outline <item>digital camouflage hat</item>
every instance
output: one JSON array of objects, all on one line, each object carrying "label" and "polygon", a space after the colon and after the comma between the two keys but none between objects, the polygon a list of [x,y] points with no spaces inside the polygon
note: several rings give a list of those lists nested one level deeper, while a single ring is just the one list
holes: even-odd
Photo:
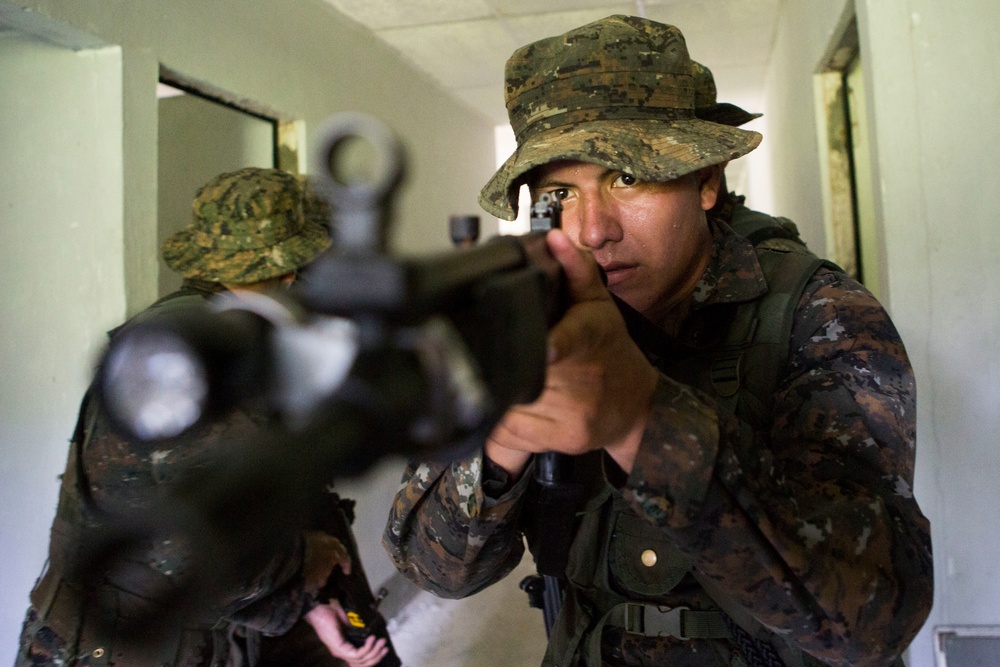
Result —
[{"label": "digital camouflage hat", "polygon": [[692,61],[692,69],[694,80],[694,101],[696,117],[709,121],[737,127],[763,115],[759,113],[751,113],[734,104],[717,102],[717,90],[713,75],[709,69],[696,61]]},{"label": "digital camouflage hat", "polygon": [[250,167],[216,176],[199,190],[193,202],[193,222],[164,242],[162,255],[168,266],[186,278],[225,283],[244,284],[262,281],[296,271],[330,245],[329,233],[323,225],[325,204],[315,196],[305,179],[277,170]]},{"label": "digital camouflage hat", "polygon": [[481,191],[479,201],[485,210],[508,221],[516,218],[517,188],[531,169],[555,160],[572,159],[599,164],[651,182],[672,180],[703,167],[743,156],[758,145],[762,137],[757,133],[703,120],[695,115],[693,66],[683,36],[678,28],[637,17],[614,15],[555,37],[544,39],[516,50],[507,62],[505,99],[518,148]]}]

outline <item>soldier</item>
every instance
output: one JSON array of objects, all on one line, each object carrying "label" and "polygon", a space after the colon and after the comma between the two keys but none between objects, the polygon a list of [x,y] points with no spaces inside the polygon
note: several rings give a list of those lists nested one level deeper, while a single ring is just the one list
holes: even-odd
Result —
[{"label": "soldier", "polygon": [[[450,463],[411,461],[390,515],[383,541],[399,570],[419,585],[443,597],[467,597],[502,578],[521,561],[525,539],[537,558],[548,536],[538,533],[532,466],[540,452],[571,454],[583,500],[565,519],[574,529],[562,578],[566,590],[544,665],[854,665],[866,667],[893,664],[924,622],[933,598],[929,527],[911,493],[915,447],[915,381],[900,337],[883,308],[863,286],[800,247],[755,246],[714,213],[724,165],[756,148],[761,135],[697,117],[693,64],[678,28],[635,17],[613,16],[517,50],[506,64],[506,102],[519,147],[482,190],[479,203],[493,215],[514,219],[519,184],[563,201],[562,230],[549,231],[547,244],[566,272],[571,305],[551,333],[546,388],[535,403],[510,410],[478,453]],[[657,335],[631,339],[611,295],[626,302],[660,329]]]},{"label": "soldier", "polygon": [[[354,667],[374,665],[386,652],[385,640],[372,638],[359,649],[344,641],[338,624],[343,616],[336,603],[317,604],[317,595],[335,568],[360,570],[349,554],[351,535],[309,530],[238,590],[227,591],[214,608],[217,617],[189,621],[184,628],[169,628],[164,639],[147,646],[115,636],[129,620],[129,610],[144,609],[150,591],[170,590],[184,571],[187,552],[172,540],[148,544],[138,558],[129,557],[129,566],[103,575],[99,581],[84,583],[70,570],[72,559],[100,523],[102,510],[123,504],[140,509],[181,467],[208,461],[255,436],[265,418],[251,411],[233,410],[163,446],[127,440],[112,431],[90,391],[84,397],[62,484],[50,541],[48,566],[33,590],[16,662],[19,667],[46,665],[182,665],[191,666],[255,664],[262,635],[282,635],[304,616],[333,654]],[[301,178],[273,169],[247,168],[218,176],[200,189],[193,203],[193,223],[165,241],[162,254],[168,266],[185,278],[181,287],[139,315],[203,300],[220,292],[260,292],[291,284],[299,271],[330,244],[328,232],[321,223],[323,206]],[[288,662],[310,664],[292,657]]]}]

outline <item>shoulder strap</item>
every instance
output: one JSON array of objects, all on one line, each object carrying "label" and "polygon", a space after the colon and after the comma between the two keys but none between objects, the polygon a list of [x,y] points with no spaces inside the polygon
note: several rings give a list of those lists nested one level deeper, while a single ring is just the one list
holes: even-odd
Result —
[{"label": "shoulder strap", "polygon": [[748,208],[741,203],[734,208],[728,222],[735,232],[748,240],[756,247],[765,242],[776,239],[784,239],[798,244],[803,250],[807,250],[805,242],[802,240],[796,225],[789,218],[771,216]]},{"label": "shoulder strap", "polygon": [[736,413],[756,427],[763,427],[770,417],[774,392],[787,363],[795,311],[802,293],[811,278],[820,267],[837,268],[832,264],[819,258],[801,246],[794,248],[786,241],[789,246],[780,248],[768,241],[754,248],[768,287],[768,293],[755,301],[738,305],[727,335],[712,356],[709,379],[717,400],[728,411]]},{"label": "shoulder strap", "polygon": [[161,298],[142,311],[127,320],[107,333],[109,339],[136,323],[145,321],[155,314],[160,315],[168,311],[193,305],[202,302],[212,296],[215,292],[193,285],[184,284],[180,289]]},{"label": "shoulder strap", "polygon": [[768,285],[768,293],[758,301],[751,337],[745,354],[743,374],[744,391],[740,395],[740,410],[748,421],[761,423],[769,419],[772,410],[774,393],[789,359],[791,336],[795,311],[805,286],[818,269],[824,265],[824,261],[809,252],[780,251],[757,247],[758,257]]}]

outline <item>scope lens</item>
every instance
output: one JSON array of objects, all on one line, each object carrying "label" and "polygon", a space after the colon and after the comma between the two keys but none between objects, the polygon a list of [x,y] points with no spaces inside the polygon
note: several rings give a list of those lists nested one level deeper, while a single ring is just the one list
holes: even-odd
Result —
[{"label": "scope lens", "polygon": [[198,356],[184,341],[167,331],[147,331],[127,333],[114,345],[106,361],[102,386],[106,406],[113,418],[141,440],[153,440],[177,436],[196,423],[203,414],[208,396],[209,384],[206,368]]}]

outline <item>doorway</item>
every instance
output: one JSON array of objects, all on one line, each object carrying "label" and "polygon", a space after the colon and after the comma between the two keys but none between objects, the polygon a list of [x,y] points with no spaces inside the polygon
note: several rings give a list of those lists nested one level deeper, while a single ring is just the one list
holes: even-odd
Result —
[{"label": "doorway", "polygon": [[[217,175],[247,167],[271,168],[275,166],[276,138],[276,121],[201,94],[196,91],[161,79],[157,86],[158,112],[158,248],[169,237],[191,222],[191,203],[198,189]],[[158,258],[160,267],[158,287],[160,297],[180,288],[182,278]]]},{"label": "doorway", "polygon": [[853,3],[848,3],[843,17],[815,76],[814,86],[824,205],[824,215],[828,256],[850,275],[864,284],[876,297],[880,297],[880,241],[873,184],[865,80]]},{"label": "doorway", "polygon": [[[156,91],[158,108],[158,249],[166,238],[178,231],[191,221],[191,204],[198,189],[217,175],[247,167],[276,168],[294,174],[305,173],[305,123],[247,99],[239,97],[209,83],[191,78],[161,65]],[[161,297],[175,290],[181,285],[181,277],[169,269],[157,252],[159,268],[158,290]]]}]

